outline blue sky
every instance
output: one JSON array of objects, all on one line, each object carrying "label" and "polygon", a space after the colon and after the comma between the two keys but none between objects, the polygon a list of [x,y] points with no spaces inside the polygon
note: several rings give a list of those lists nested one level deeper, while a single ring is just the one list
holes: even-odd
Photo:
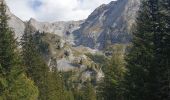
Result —
[{"label": "blue sky", "polygon": [[48,21],[52,22],[57,21],[62,21],[75,20],[79,20],[87,18],[90,13],[96,8],[102,4],[106,4],[115,0],[6,0],[7,4],[10,8],[11,12],[13,13],[20,18],[25,21],[25,20],[29,20],[30,18],[34,18],[40,21]]},{"label": "blue sky", "polygon": [[40,0],[31,0],[30,2],[30,6],[34,9],[32,10],[36,10],[42,5],[42,1]]}]

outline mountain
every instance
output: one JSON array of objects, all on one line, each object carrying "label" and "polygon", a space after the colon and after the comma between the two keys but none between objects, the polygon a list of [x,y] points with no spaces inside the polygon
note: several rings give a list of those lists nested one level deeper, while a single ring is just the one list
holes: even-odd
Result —
[{"label": "mountain", "polygon": [[[82,20],[78,21],[70,21],[64,22],[66,21],[60,21],[51,23],[47,22],[39,22],[32,18],[28,21],[23,21],[12,13],[11,12],[8,6],[7,7],[6,5],[7,9],[6,13],[9,17],[10,18],[8,22],[10,27],[12,28],[15,33],[15,34],[19,41],[24,33],[25,27],[26,29],[26,24],[29,24],[30,25],[37,31],[49,33],[52,33],[62,37],[66,37],[67,35],[68,38],[68,40],[73,41],[73,37],[72,36],[68,36],[71,33],[75,30],[79,28],[81,23],[85,21]],[[6,4],[5,0],[0,0],[1,1],[2,1]]]},{"label": "mountain", "polygon": [[68,42],[73,45],[78,46],[82,45],[86,47],[89,47],[93,49],[101,49],[106,48],[108,44],[109,45],[117,43],[127,43],[131,40],[131,36],[130,31],[132,26],[135,22],[136,15],[139,8],[140,2],[140,0],[120,0],[116,1],[113,1],[108,4],[104,4],[94,10],[89,16],[86,20],[76,21],[67,21],[69,22],[60,21],[51,23],[47,22],[39,22],[32,18],[27,22],[25,22],[21,20],[10,12],[8,8],[7,12],[10,18],[9,22],[9,26],[13,28],[15,32],[17,37],[20,39],[20,38],[24,32],[25,27],[25,23],[29,24],[35,28],[38,31],[55,34],[63,38]]},{"label": "mountain", "polygon": [[131,37],[129,30],[130,30],[132,26],[135,22],[136,15],[139,8],[140,2],[140,0],[119,0],[117,1],[112,1],[112,2],[108,4],[104,4],[97,8],[85,21],[78,30],[74,31],[74,33],[76,36],[76,45],[83,45],[87,47],[101,49],[105,48],[107,45],[117,43],[127,43],[130,41]]},{"label": "mountain", "polygon": [[[75,72],[75,77],[84,80],[91,78],[98,80],[104,76],[101,68],[94,58],[99,55],[99,59],[108,59],[108,58],[103,51],[99,51],[110,45],[113,45],[117,43],[121,43],[126,44],[131,40],[131,35],[130,31],[132,27],[135,22],[135,20],[140,3],[140,0],[119,0],[117,1],[113,1],[108,4],[104,4],[97,8],[91,13],[87,19],[79,21],[66,21],[68,22],[60,21],[51,23],[47,22],[39,22],[32,18],[28,21],[23,21],[10,12],[9,8],[7,6],[7,13],[10,18],[9,22],[9,26],[12,27],[19,41],[24,32],[26,25],[30,25],[35,32],[35,39],[38,44],[40,50],[42,50],[41,53],[49,67],[55,66],[61,71],[66,72],[71,71]],[[106,55],[112,55],[109,51]],[[75,79],[75,81],[79,80],[79,79]],[[43,32],[44,34],[39,34]],[[41,41],[41,43],[38,42]]]},{"label": "mountain", "polygon": [[[84,54],[95,52],[95,51],[85,47],[72,47],[74,40],[72,32],[77,29],[80,28],[80,24],[85,21],[70,21],[66,22],[62,21],[52,23],[46,22],[39,22],[32,18],[28,21],[25,22],[21,20],[13,14],[12,14],[9,9],[7,5],[7,14],[10,18],[8,21],[9,25],[13,30],[15,34],[19,41],[24,33],[24,31],[27,25],[30,25],[33,32],[36,32],[33,34],[35,37],[35,41],[38,45],[37,46],[41,51],[40,51],[45,60],[49,67],[53,66],[57,67],[59,71],[66,72],[71,71],[75,73],[78,79],[75,79],[75,81],[81,80],[85,80],[92,77],[96,77],[97,80],[104,76],[103,75],[103,74],[100,68],[101,67],[96,67],[97,65],[88,57]],[[44,46],[45,45],[43,44],[47,44],[47,48],[40,48]],[[41,34],[42,32],[47,33],[45,34]],[[41,43],[38,42],[41,41]]]}]

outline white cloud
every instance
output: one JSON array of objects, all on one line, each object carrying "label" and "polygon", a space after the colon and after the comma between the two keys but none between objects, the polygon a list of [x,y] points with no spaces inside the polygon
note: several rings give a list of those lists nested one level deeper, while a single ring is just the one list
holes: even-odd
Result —
[{"label": "white cloud", "polygon": [[[114,0],[6,0],[8,5],[13,13],[17,16],[23,20],[28,20],[32,17],[40,21],[59,21],[64,20],[62,21],[71,20],[79,20],[87,18],[90,13],[96,8],[102,4],[107,3]],[[38,1],[40,2],[37,2]]]},{"label": "white cloud", "polygon": [[6,0],[8,5],[10,8],[11,12],[12,12],[17,16],[23,20],[26,20],[32,17],[35,18],[36,16],[34,11],[30,8],[28,4],[28,0]]}]

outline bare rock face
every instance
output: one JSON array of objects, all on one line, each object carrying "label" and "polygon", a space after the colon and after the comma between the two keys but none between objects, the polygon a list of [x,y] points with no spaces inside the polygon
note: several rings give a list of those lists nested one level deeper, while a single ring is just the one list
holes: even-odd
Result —
[{"label": "bare rock face", "polygon": [[74,44],[74,38],[72,34],[71,33],[75,30],[79,28],[81,23],[85,21],[67,21],[69,22],[60,21],[52,23],[46,22],[39,22],[32,18],[31,18],[28,23],[32,26],[37,30],[41,32],[50,33],[56,34],[57,35],[65,39],[65,41],[70,42],[70,44]]},{"label": "bare rock face", "polygon": [[83,45],[92,48],[103,49],[107,44],[122,43],[127,43],[130,41],[131,37],[129,33],[129,31],[131,28],[131,27],[135,22],[135,20],[140,3],[140,0],[119,0],[117,1],[113,1],[107,5],[102,5],[95,10],[85,21],[81,26],[81,28],[75,31],[74,32],[77,38],[76,39],[76,45]]},{"label": "bare rock face", "polygon": [[[17,37],[19,41],[20,40],[24,32],[25,28],[25,23],[20,19],[10,12],[9,8],[10,7],[6,6],[6,13],[7,15],[10,19],[8,21],[9,27],[12,28],[12,29],[15,33],[16,39]],[[0,2],[2,2],[6,5],[6,4],[5,0],[0,0]]]},{"label": "bare rock face", "polygon": [[39,22],[32,18],[31,18],[29,22],[35,29],[43,32],[44,30],[44,32],[53,33],[57,35],[62,37],[66,34],[70,34],[68,33],[67,32],[67,31],[71,33],[72,31],[77,29],[78,27],[79,29],[79,25],[84,21],[67,21],[69,22],[60,21],[52,23],[46,22]]},{"label": "bare rock face", "polygon": [[16,39],[17,37],[19,41],[24,33],[25,27],[25,23],[17,17],[14,15],[10,13],[8,15],[10,18],[9,22],[8,20],[9,25],[13,30],[15,33]]}]

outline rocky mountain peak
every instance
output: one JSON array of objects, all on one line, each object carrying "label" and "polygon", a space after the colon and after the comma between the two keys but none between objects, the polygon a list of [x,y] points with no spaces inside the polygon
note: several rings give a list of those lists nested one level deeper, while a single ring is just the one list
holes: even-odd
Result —
[{"label": "rocky mountain peak", "polygon": [[113,1],[106,5],[103,5],[96,9],[85,21],[81,26],[80,29],[76,30],[74,33],[76,36],[76,45],[83,45],[91,48],[95,48],[100,49],[105,48],[108,44],[121,43],[128,43],[130,40],[130,35],[129,30],[131,27],[135,22],[136,15],[139,8],[140,2],[140,0],[116,0],[118,1]]},{"label": "rocky mountain peak", "polygon": [[32,23],[36,23],[37,22],[36,19],[32,18],[29,18],[31,19],[27,22]]}]

